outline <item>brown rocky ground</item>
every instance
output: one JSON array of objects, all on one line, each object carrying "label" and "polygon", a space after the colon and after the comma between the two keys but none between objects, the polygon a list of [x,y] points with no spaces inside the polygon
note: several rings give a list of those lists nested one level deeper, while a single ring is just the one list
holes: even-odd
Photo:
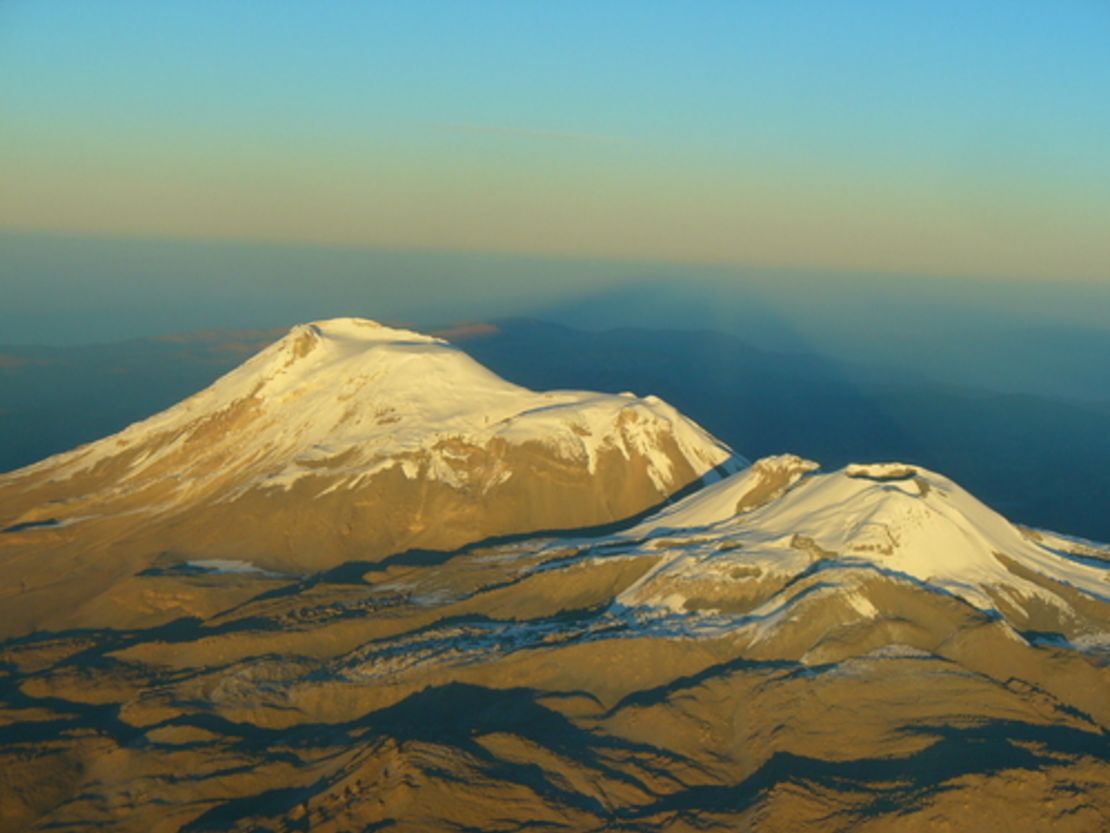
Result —
[{"label": "brown rocky ground", "polygon": [[120,594],[173,602],[177,615],[119,627],[58,629],[9,638],[0,648],[0,830],[72,831],[653,830],[1105,830],[1110,822],[1110,746],[1106,737],[1110,675],[1100,655],[1014,641],[997,623],[969,606],[895,581],[880,582],[869,592],[882,614],[865,627],[830,608],[755,644],[738,630],[691,637],[677,621],[655,628],[622,614],[610,601],[652,567],[652,557],[632,554],[573,558],[576,548],[517,543],[445,553],[416,552],[294,580],[258,575],[199,575],[169,566],[130,578]]}]

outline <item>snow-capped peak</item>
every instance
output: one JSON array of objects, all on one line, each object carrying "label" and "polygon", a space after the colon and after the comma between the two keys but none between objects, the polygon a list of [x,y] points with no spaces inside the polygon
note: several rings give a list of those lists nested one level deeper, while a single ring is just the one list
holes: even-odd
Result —
[{"label": "snow-capped peak", "polygon": [[[375,410],[394,409],[420,418],[426,428],[450,427],[460,415],[481,413],[483,418],[510,413],[528,391],[508,383],[444,340],[355,318],[342,318],[295,326],[284,338],[208,389],[233,400],[252,395],[259,398],[279,396],[287,419],[297,419],[290,394],[299,399],[307,396],[319,405],[325,400],[370,405],[363,394],[373,395]],[[314,417],[326,416],[317,410]]]},{"label": "snow-capped peak", "polygon": [[389,326],[370,319],[354,317],[337,317],[295,325],[280,343],[285,343],[291,339],[295,339],[305,334],[310,334],[324,340],[361,342],[365,344],[377,342],[420,342],[446,344],[443,339],[406,329]]},{"label": "snow-capped peak", "polygon": [[[22,495],[32,494],[26,478],[45,478],[55,484],[105,472],[80,488],[80,515],[85,518],[125,504],[146,515],[180,511],[204,503],[229,503],[256,492],[275,493],[297,487],[300,500],[356,490],[391,470],[409,481],[440,483],[478,498],[514,478],[529,478],[537,463],[563,467],[556,481],[586,494],[579,479],[615,467],[623,469],[621,493],[576,512],[558,505],[525,507],[518,514],[550,512],[536,523],[597,523],[641,511],[734,457],[732,451],[657,397],[570,391],[534,392],[500,378],[460,350],[441,339],[356,318],[339,318],[295,326],[287,335],[194,396],[115,435],[0,479],[23,482]],[[39,507],[8,521],[38,517]]]},{"label": "snow-capped peak", "polygon": [[[1069,593],[1110,601],[1110,573],[1106,565],[1076,557],[1047,540],[1023,532],[945,476],[918,466],[900,463],[852,465],[830,473],[814,473],[815,464],[788,456],[767,459],[666,509],[625,534],[649,551],[663,552],[662,560],[621,598],[622,604],[684,609],[690,599],[698,598],[700,606],[729,606],[732,595],[749,593],[753,575],[769,586],[783,586],[821,566],[818,589],[857,600],[856,610],[872,609],[857,589],[869,577],[909,582],[965,601],[986,613],[1024,612],[1034,603],[1073,618]],[[761,498],[753,509],[744,504],[754,490]]]}]

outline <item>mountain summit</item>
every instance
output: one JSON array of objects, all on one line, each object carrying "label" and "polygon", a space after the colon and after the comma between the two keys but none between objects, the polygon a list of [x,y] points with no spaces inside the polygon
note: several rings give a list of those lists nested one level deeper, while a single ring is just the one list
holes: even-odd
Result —
[{"label": "mountain summit", "polygon": [[[856,630],[850,642],[857,649],[899,640],[913,645],[943,618],[942,610],[967,612],[1003,627],[1003,635],[1053,639],[1097,652],[1106,648],[1110,596],[1104,552],[1071,539],[1016,527],[945,476],[906,463],[857,464],[829,473],[816,472],[817,464],[788,455],[764,460],[681,501],[614,538],[636,544],[625,550],[657,556],[655,567],[617,598],[625,607],[701,614],[700,625],[712,632],[725,621],[733,634],[745,633],[756,643],[773,637],[787,640],[776,649],[798,657],[833,644],[849,629]],[[912,628],[912,605],[902,603],[907,592],[936,607]]]}]

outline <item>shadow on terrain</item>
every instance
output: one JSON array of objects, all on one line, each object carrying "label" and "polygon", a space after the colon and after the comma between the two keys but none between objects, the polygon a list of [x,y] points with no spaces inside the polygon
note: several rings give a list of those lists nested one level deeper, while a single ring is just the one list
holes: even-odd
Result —
[{"label": "shadow on terrain", "polygon": [[[940,471],[1016,521],[1110,541],[1110,524],[1101,501],[1110,486],[1110,434],[1104,430],[1110,411],[1106,406],[1024,394],[994,393],[935,382],[915,375],[847,366],[829,360],[804,336],[781,324],[797,354],[757,350],[739,338],[720,332],[630,328],[592,332],[531,320],[497,321],[497,332],[459,341],[459,346],[488,367],[516,383],[539,388],[577,388],[657,394],[750,459],[791,451],[834,469],[852,462],[896,460]],[[758,299],[745,297],[744,302],[774,321],[775,311],[760,307]]]},{"label": "shadow on terrain", "polygon": [[[46,720],[13,722],[0,728],[0,746],[9,749],[50,742],[92,730],[128,747],[150,745],[146,731],[168,727],[193,727],[213,733],[216,740],[191,742],[190,747],[237,752],[246,760],[232,769],[200,776],[176,775],[175,779],[226,775],[250,770],[250,762],[282,761],[298,769],[335,751],[362,748],[371,756],[390,744],[423,772],[422,779],[500,780],[527,790],[551,805],[572,808],[618,830],[660,816],[679,816],[693,820],[706,815],[743,813],[781,784],[864,794],[861,816],[904,811],[919,806],[951,780],[972,774],[988,775],[1006,770],[1035,770],[1081,756],[1110,761],[1110,742],[1102,732],[990,719],[963,726],[908,725],[900,731],[932,741],[927,747],[911,755],[834,761],[778,751],[742,781],[726,785],[687,784],[679,773],[699,770],[692,761],[660,747],[591,731],[542,703],[549,693],[527,688],[497,689],[455,682],[425,689],[394,704],[342,723],[306,723],[279,730],[231,720],[206,710],[182,714],[143,729],[120,720],[118,704],[99,705],[25,694],[13,666],[0,667],[0,697],[11,709],[47,709],[60,716]],[[261,830],[260,821],[284,816],[310,799],[343,801],[336,786],[351,773],[343,768],[304,785],[278,788],[222,801],[182,828],[186,831],[222,830],[246,822]],[[633,804],[616,807],[580,790],[536,764],[505,760],[492,752],[481,740],[488,735],[512,735],[591,772],[591,781],[620,783]],[[660,704],[710,678],[736,672],[791,673],[798,663],[736,659],[660,686],[630,694],[609,711]],[[164,627],[102,635],[97,647],[68,658],[101,657],[104,650],[152,638],[172,642],[211,634],[194,620],[180,620]],[[431,747],[449,751],[458,769],[443,769],[441,752],[423,761],[420,750]]]},{"label": "shadow on terrain", "polygon": [[[390,738],[404,750],[420,745],[448,747],[485,778],[507,781],[527,789],[544,799],[606,819],[613,816],[598,799],[570,789],[561,779],[551,778],[540,766],[506,761],[491,753],[479,740],[490,734],[511,734],[538,745],[594,771],[598,775],[646,792],[643,782],[613,765],[615,759],[635,756],[638,768],[673,783],[667,770],[682,759],[656,747],[582,730],[561,714],[537,702],[543,693],[528,689],[492,689],[479,686],[453,683],[415,693],[401,702],[344,724],[299,726],[290,730],[265,730],[206,714],[187,715],[164,724],[196,726],[232,739],[239,750],[251,755],[273,756],[277,751],[361,745],[374,747]],[[334,775],[303,788],[283,788],[225,802],[192,821],[183,831],[218,830],[247,819],[276,817],[287,813],[311,796],[326,790]],[[454,781],[452,773],[438,768],[431,776]]]},{"label": "shadow on terrain", "polygon": [[832,761],[780,752],[773,754],[756,772],[739,784],[724,786],[697,786],[684,789],[626,814],[636,819],[666,813],[694,816],[716,813],[739,813],[752,807],[763,795],[781,783],[795,783],[837,791],[860,790],[868,795],[862,816],[911,811],[953,779],[972,774],[988,775],[1006,770],[1035,770],[1059,764],[1061,757],[1087,756],[1106,761],[1110,755],[1110,745],[1105,736],[1062,726],[1044,726],[1015,721],[996,720],[965,727],[943,726],[907,726],[902,731],[935,739],[928,747],[910,756],[866,758],[843,761]]},{"label": "shadow on terrain", "polygon": [[[934,741],[912,755],[833,761],[779,751],[745,779],[732,785],[686,785],[673,774],[679,765],[690,766],[692,762],[658,747],[587,731],[537,701],[543,694],[532,689],[496,689],[453,683],[415,693],[401,702],[344,724],[304,725],[288,730],[268,730],[206,714],[185,715],[163,725],[190,725],[217,733],[247,755],[271,757],[304,750],[377,745],[389,738],[410,752],[422,745],[451,748],[468,769],[477,769],[482,777],[506,781],[528,789],[546,801],[573,808],[617,825],[668,813],[694,817],[704,814],[745,812],[780,783],[864,793],[863,816],[903,811],[920,805],[947,782],[971,774],[988,775],[1006,770],[1036,770],[1079,756],[1110,760],[1110,745],[1104,736],[1064,726],[1045,726],[1005,720],[987,721],[968,726],[908,726],[902,731]],[[596,778],[620,781],[644,798],[637,807],[614,808],[579,792],[536,765],[511,762],[497,757],[479,742],[484,735],[512,734],[590,770]],[[282,816],[310,797],[326,791],[339,774],[302,788],[284,788],[229,800],[203,814],[184,829],[188,831],[217,830],[245,820]],[[654,789],[632,772],[648,772],[658,786]],[[452,773],[439,769],[425,776],[453,780]]]},{"label": "shadow on terrain", "polygon": [[663,685],[634,692],[625,696],[605,713],[603,717],[608,718],[627,708],[640,708],[663,704],[680,692],[695,688],[712,679],[727,676],[736,672],[768,672],[791,671],[801,668],[812,669],[814,666],[806,666],[799,662],[787,660],[752,660],[739,657],[728,661],[710,666],[695,674],[676,678]]},{"label": "shadow on terrain", "polygon": [[[907,369],[863,367],[838,361],[788,315],[789,309],[754,285],[734,287],[720,310],[689,286],[683,296],[665,281],[644,281],[606,292],[582,293],[560,305],[536,306],[529,315],[587,326],[615,326],[588,311],[617,309],[627,326],[602,331],[577,329],[530,319],[497,320],[496,325],[457,331],[457,346],[509,380],[535,388],[572,388],[657,394],[750,458],[792,451],[834,469],[852,461],[899,460],[943,472],[1016,521],[1110,541],[1110,520],[1101,497],[1110,491],[1110,402],[1002,392],[935,381]],[[94,348],[3,348],[16,359],[0,371],[0,470],[26,464],[115,431],[193,393],[273,338],[274,334],[222,332],[172,340],[150,339]],[[698,305],[699,313],[664,317],[668,329],[645,327],[660,322],[660,311],[685,303]],[[1065,354],[1099,364],[1078,343],[1061,348]]]},{"label": "shadow on terrain", "polygon": [[58,525],[58,519],[54,518],[50,518],[42,520],[22,522],[11,525],[0,530],[0,533],[15,533],[37,528],[50,528]]}]

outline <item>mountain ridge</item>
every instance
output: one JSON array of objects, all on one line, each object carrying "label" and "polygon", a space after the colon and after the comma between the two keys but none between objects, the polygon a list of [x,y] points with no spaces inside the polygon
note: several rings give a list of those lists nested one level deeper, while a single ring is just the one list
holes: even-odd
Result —
[{"label": "mountain ridge", "polygon": [[[604,524],[640,513],[716,469],[741,467],[747,462],[659,398],[574,391],[535,392],[503,380],[444,340],[351,317],[301,325],[197,394],[114,435],[0,477],[0,553],[22,561],[44,545],[74,561],[88,591],[73,587],[74,601],[154,566],[171,562],[248,560],[264,570],[299,574],[316,572],[353,559],[376,559],[415,548],[450,549],[499,535]],[[43,567],[24,575],[26,617],[34,616],[32,598],[59,582]]]},{"label": "mountain ridge", "polygon": [[[1105,830],[1110,796],[1110,547],[1012,524],[945,476],[908,462],[857,463],[830,470],[790,453],[747,462],[658,400],[617,394],[537,393],[509,384],[432,338],[343,319],[300,327],[198,396],[118,437],[0,478],[0,507],[27,501],[0,540],[0,830],[228,831],[489,830],[685,832],[816,830],[843,833],[946,829]],[[514,474],[482,492],[482,481],[452,481],[459,450],[479,438]],[[328,547],[357,516],[369,528],[392,524],[402,533],[378,546]],[[394,455],[370,492],[358,479],[384,447]],[[429,447],[451,471],[403,464]],[[682,437],[709,456],[701,476],[682,451]],[[662,454],[685,489],[658,488],[666,469],[652,454]],[[414,517],[447,544],[421,547]],[[504,537],[482,533],[519,524],[527,510],[530,528]],[[359,517],[340,497],[380,501]],[[179,489],[195,503],[154,512]],[[542,518],[570,518],[559,533],[540,533]],[[594,516],[623,519],[604,528],[584,528]],[[356,399],[363,423],[344,417]]]},{"label": "mountain ridge", "polygon": [[[923,379],[862,377],[859,371],[812,355],[800,363],[766,351],[752,354],[738,338],[667,330],[582,331],[529,322],[499,321],[431,333],[451,340],[501,377],[536,390],[579,388],[611,392],[626,390],[656,393],[719,438],[752,458],[792,451],[836,468],[856,460],[903,459],[949,475],[1012,519],[1035,527],[1070,531],[1097,540],[1110,540],[1099,496],[1110,488],[1110,450],[1103,427],[1108,413],[1060,401],[991,396],[982,391],[937,386]],[[115,432],[190,395],[284,333],[212,332],[79,349],[35,350],[1,348],[0,371],[0,467],[7,471]]]}]

